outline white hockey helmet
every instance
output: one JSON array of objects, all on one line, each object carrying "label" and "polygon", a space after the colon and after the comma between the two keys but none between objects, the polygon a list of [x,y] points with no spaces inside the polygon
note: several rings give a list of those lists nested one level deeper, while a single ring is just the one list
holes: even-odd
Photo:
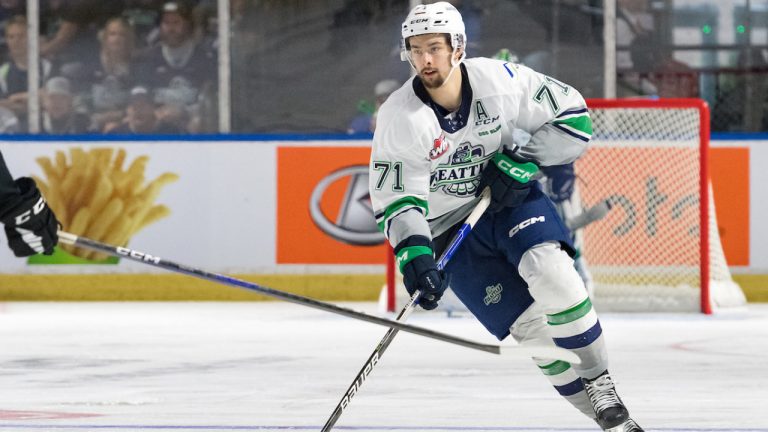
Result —
[{"label": "white hockey helmet", "polygon": [[461,48],[463,56],[457,61],[451,59],[453,67],[457,65],[466,57],[465,49],[466,41],[465,26],[461,15],[455,7],[446,1],[441,1],[435,3],[415,6],[408,15],[402,25],[401,36],[401,60],[411,62],[409,46],[407,39],[412,36],[437,33],[450,34],[450,42],[453,49],[453,56]]}]

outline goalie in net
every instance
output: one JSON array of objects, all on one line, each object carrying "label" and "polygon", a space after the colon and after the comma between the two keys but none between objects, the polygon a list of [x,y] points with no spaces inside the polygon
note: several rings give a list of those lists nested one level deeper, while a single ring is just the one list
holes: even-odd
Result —
[{"label": "goalie in net", "polygon": [[[572,259],[575,253],[570,235],[557,211],[533,178],[540,166],[571,164],[584,150],[591,135],[591,123],[584,99],[574,88],[519,64],[484,58],[465,59],[466,36],[461,14],[446,1],[413,8],[402,25],[401,56],[418,74],[393,93],[381,107],[372,147],[370,181],[371,200],[377,221],[392,245],[408,292],[421,291],[420,305],[427,309],[436,308],[448,284],[471,312],[499,340],[511,335],[520,342],[539,339],[572,351],[582,360],[580,365],[538,358],[534,361],[562,396],[607,431],[640,431],[617,394],[607,367],[607,353],[600,323]],[[454,254],[442,273],[434,261],[476,202],[478,196],[486,187],[491,189],[491,206]]]}]

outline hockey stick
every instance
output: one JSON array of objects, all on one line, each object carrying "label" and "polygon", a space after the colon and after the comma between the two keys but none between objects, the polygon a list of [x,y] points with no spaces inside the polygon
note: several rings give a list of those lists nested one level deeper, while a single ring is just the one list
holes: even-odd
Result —
[{"label": "hockey stick", "polygon": [[[67,244],[105,253],[114,256],[127,259],[167,270],[192,276],[206,280],[252,291],[293,303],[392,328],[465,347],[495,354],[518,351],[523,348],[519,346],[505,347],[497,345],[479,343],[450,335],[372,315],[294,294],[270,288],[224,275],[210,272],[169,261],[146,253],[124,247],[109,245],[84,237],[77,236],[67,232],[59,231],[58,236],[61,243]],[[553,358],[562,358],[568,351],[553,354]]]},{"label": "hockey stick", "polygon": [[[389,329],[366,361],[326,422],[320,431],[327,432],[331,430],[345,410],[353,397],[357,394],[365,380],[375,367],[383,354],[399,331],[395,327]],[[476,223],[484,213],[490,203],[490,190],[486,189],[482,192],[482,197],[453,238],[437,263],[438,270],[442,270]],[[405,321],[415,308],[417,301],[421,294],[417,289],[396,317],[397,322]]]},{"label": "hockey stick", "polygon": [[574,231],[585,227],[593,222],[597,221],[605,217],[612,208],[612,204],[610,199],[606,199],[580,213],[580,214],[565,221],[566,226],[572,231]]},{"label": "hockey stick", "polygon": [[[393,326],[387,332],[378,344],[361,369],[322,428],[322,432],[327,432],[331,430],[367,378],[376,366],[379,360],[392,341],[399,329]],[[468,235],[490,204],[490,190],[486,189],[482,194],[481,199],[451,241],[437,263],[437,267],[440,271],[445,267],[459,246]],[[533,343],[504,347],[504,352],[512,352],[521,356],[559,359],[579,364],[580,360],[575,354],[561,348],[549,345],[541,345]],[[415,308],[417,300],[421,294],[417,289],[397,316],[396,322],[404,322]]]}]

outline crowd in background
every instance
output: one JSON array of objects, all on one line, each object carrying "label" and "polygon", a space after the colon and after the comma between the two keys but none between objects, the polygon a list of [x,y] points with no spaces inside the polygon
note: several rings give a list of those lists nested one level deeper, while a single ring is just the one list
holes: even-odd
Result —
[{"label": "crowd in background", "polygon": [[[216,82],[215,35],[208,33],[206,23],[215,7],[203,1],[172,2],[149,0],[40,0],[40,58],[41,132],[48,134],[109,133],[131,134],[136,133],[153,134],[192,133],[201,132],[201,118],[205,100],[213,98]],[[28,49],[26,8],[24,0],[1,0],[0,5],[0,47],[3,61],[0,65],[0,132],[9,133],[27,132]]]},{"label": "crowd in background", "polygon": [[[683,98],[702,98],[710,105],[711,129],[716,132],[768,132],[768,44],[764,41],[768,27],[768,1],[736,2],[720,2],[713,0],[692,0],[688,2],[673,2],[666,0],[616,0],[616,97]],[[601,0],[451,0],[467,19],[468,55],[492,57],[506,51],[514,61],[571,84],[589,98],[603,97],[603,13]],[[377,10],[363,7],[370,1],[355,3],[358,19],[376,24]],[[360,131],[359,122],[371,108],[372,103],[358,103],[359,114],[348,127],[348,131]]]},{"label": "crowd in background", "polygon": [[[40,131],[49,134],[209,133],[218,131],[217,0],[40,0]],[[371,133],[376,110],[388,94],[409,78],[409,67],[399,59],[399,27],[410,6],[409,0],[230,0],[230,121],[232,133]],[[768,45],[749,42],[737,33],[734,40],[709,37],[713,41],[675,40],[674,32],[710,21],[715,28],[721,18],[715,0],[701,0],[695,9],[660,0],[617,0],[617,93],[619,97],[701,97],[711,104],[713,131],[768,131]],[[603,97],[602,0],[449,0],[462,12],[467,28],[469,56],[491,57],[506,50],[521,63],[576,87],[587,97]],[[25,0],[0,0],[0,134],[29,132],[27,89],[27,29]],[[754,11],[733,6],[733,20],[747,12],[756,39],[768,29],[768,0],[753,0]],[[690,62],[691,55],[702,57],[704,62]]]}]

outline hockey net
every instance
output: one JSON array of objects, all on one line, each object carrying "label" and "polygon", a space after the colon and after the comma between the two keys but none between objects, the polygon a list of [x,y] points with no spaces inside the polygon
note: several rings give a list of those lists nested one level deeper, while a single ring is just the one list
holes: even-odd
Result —
[{"label": "hockey net", "polygon": [[[721,245],[707,166],[709,142],[709,113],[706,103],[697,99],[681,99],[637,100],[631,99],[603,100],[588,100],[593,123],[593,137],[588,150],[576,163],[577,189],[583,209],[608,201],[612,209],[603,217],[578,232],[582,262],[590,273],[594,303],[600,311],[699,311],[710,314],[714,309],[744,305],[746,301],[740,287],[732,280]],[[388,282],[381,299],[389,310],[397,309],[407,294],[390,261]],[[446,307],[454,309],[462,307],[449,296]]]}]

